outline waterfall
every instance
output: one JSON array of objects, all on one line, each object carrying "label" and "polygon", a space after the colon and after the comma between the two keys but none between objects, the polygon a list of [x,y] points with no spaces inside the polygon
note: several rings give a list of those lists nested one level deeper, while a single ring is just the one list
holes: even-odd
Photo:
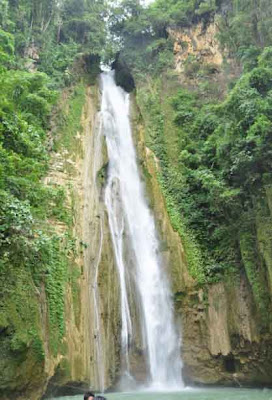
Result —
[{"label": "waterfall", "polygon": [[[180,343],[175,327],[172,302],[169,282],[159,256],[159,243],[156,233],[154,218],[148,207],[144,192],[144,187],[140,178],[130,124],[129,113],[129,95],[122,89],[116,86],[113,72],[102,73],[102,104],[101,111],[103,126],[103,132],[106,138],[109,159],[108,180],[105,195],[105,199],[115,258],[120,280],[122,331],[121,335],[124,369],[123,373],[130,373],[129,356],[131,340],[134,334],[130,306],[130,298],[128,288],[128,277],[130,270],[134,267],[134,277],[137,294],[140,323],[143,337],[142,342],[145,349],[146,362],[148,367],[152,386],[165,388],[182,386],[181,374]],[[125,258],[125,246],[127,242],[133,255],[133,265]]]}]

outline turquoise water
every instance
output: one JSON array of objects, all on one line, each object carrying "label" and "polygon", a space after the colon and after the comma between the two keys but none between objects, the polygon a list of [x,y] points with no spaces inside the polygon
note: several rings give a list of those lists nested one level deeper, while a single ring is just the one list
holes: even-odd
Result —
[{"label": "turquoise water", "polygon": [[[144,392],[118,393],[114,393],[106,394],[105,397],[109,400],[221,400],[272,400],[272,390],[266,389],[186,389],[182,392],[174,393],[170,392],[166,393],[157,392],[157,393]],[[59,400],[83,400],[83,396],[63,397],[57,399]]]}]

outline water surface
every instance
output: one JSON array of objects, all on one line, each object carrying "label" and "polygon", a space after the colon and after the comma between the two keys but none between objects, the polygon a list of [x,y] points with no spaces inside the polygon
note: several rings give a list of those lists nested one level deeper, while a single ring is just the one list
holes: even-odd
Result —
[{"label": "water surface", "polygon": [[[118,393],[111,393],[105,395],[108,400],[272,400],[272,389],[223,389],[186,389],[181,392],[173,392],[163,393],[159,392],[155,393],[146,392]],[[83,400],[83,396],[76,396],[72,397],[62,397],[57,400]]]}]

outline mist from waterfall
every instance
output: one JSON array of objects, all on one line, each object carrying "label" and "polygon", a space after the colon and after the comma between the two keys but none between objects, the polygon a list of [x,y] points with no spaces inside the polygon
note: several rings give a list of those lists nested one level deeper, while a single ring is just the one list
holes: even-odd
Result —
[{"label": "mist from waterfall", "polygon": [[[130,270],[134,268],[134,276],[136,291],[136,296],[142,334],[142,340],[151,386],[157,388],[182,387],[181,371],[182,365],[180,354],[180,341],[175,328],[173,307],[169,282],[159,255],[159,241],[157,237],[154,218],[148,206],[144,193],[144,187],[140,177],[130,124],[129,111],[130,106],[129,95],[115,83],[113,71],[102,73],[102,104],[101,111],[103,130],[106,139],[109,161],[107,186],[105,192],[105,203],[107,209],[115,259],[118,268],[121,296],[121,310],[122,328],[121,337],[123,360],[123,374],[130,374],[130,365],[129,360],[130,344],[134,334],[133,329],[128,286],[128,277]],[[133,265],[125,258],[125,247],[127,242],[133,255]]]}]

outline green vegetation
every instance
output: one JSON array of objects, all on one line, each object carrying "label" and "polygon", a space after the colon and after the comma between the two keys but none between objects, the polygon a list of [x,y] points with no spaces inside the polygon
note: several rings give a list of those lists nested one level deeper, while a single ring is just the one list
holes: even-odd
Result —
[{"label": "green vegetation", "polygon": [[[79,140],[78,134],[79,136],[82,128],[81,125],[81,117],[82,111],[85,101],[85,86],[82,80],[75,87],[71,96],[69,100],[69,111],[66,113],[62,113],[61,116],[58,128],[60,131],[60,135],[57,134],[57,139],[55,142],[55,149],[60,150],[63,148],[69,150],[72,154],[74,149],[78,146]],[[61,132],[65,130],[65,136],[63,137],[61,136]]]},{"label": "green vegetation", "polygon": [[[79,313],[77,280],[79,276],[73,265],[75,254],[75,243],[70,231],[72,218],[67,207],[66,189],[56,184],[44,184],[44,178],[49,173],[50,159],[53,151],[70,151],[74,147],[78,148],[76,135],[80,128],[80,119],[85,98],[85,87],[78,79],[86,74],[95,76],[99,70],[99,62],[105,37],[105,30],[102,15],[104,11],[103,2],[93,0],[83,1],[68,0],[63,2],[52,0],[0,0],[0,227],[0,372],[0,394],[23,390],[28,386],[33,374],[42,374],[45,354],[43,333],[47,335],[50,353],[55,356],[62,352],[62,343],[65,332],[65,299],[67,282],[71,284],[76,313]],[[67,86],[69,113],[58,111],[59,91]],[[58,229],[58,225],[65,226],[64,232]],[[51,126],[52,112],[55,116]],[[42,325],[49,325],[42,330]]]},{"label": "green vegetation", "polygon": [[249,218],[248,211],[253,209],[255,204],[262,195],[264,184],[271,180],[271,128],[270,97],[272,69],[259,67],[242,77],[220,106],[201,104],[196,95],[182,90],[173,98],[172,102],[175,112],[175,122],[181,129],[180,153],[179,160],[183,178],[182,186],[177,188],[175,194],[181,213],[185,214],[189,226],[196,234],[197,239],[209,252],[217,262],[214,271],[228,268],[232,265],[240,265],[239,254],[239,236],[241,227]]},{"label": "green vegetation", "polygon": [[[46,185],[43,180],[49,172],[51,154],[69,151],[69,158],[63,168],[71,174],[75,173],[73,150],[82,151],[79,145],[81,130],[80,119],[85,98],[85,83],[93,81],[99,71],[99,59],[110,60],[116,57],[117,79],[130,91],[137,87],[137,97],[146,128],[146,141],[160,163],[158,176],[173,227],[182,237],[191,274],[201,284],[215,282],[244,273],[251,285],[256,304],[262,318],[261,328],[267,329],[270,321],[272,274],[272,238],[271,234],[272,186],[272,14],[270,0],[157,0],[148,7],[142,7],[139,0],[124,0],[111,7],[102,0],[0,0],[0,282],[2,290],[0,296],[0,393],[25,388],[35,368],[41,372],[45,354],[41,323],[48,324],[49,353],[57,355],[63,350],[65,299],[66,284],[70,284],[76,323],[80,323],[80,295],[78,285],[79,272],[72,267],[77,247],[71,233],[72,217],[69,213],[66,190],[56,184]],[[201,23],[203,31],[214,18],[218,29],[217,38],[225,58],[221,66],[201,62],[195,55],[190,54],[184,64],[182,83],[174,69],[173,38],[168,30],[187,29]],[[66,109],[57,108],[60,90],[64,90]],[[106,164],[98,174],[98,180],[103,186],[107,168]],[[232,83],[226,77],[233,63],[237,66]],[[110,44],[105,24],[106,19],[111,35]],[[187,43],[180,43],[184,51]]]}]

